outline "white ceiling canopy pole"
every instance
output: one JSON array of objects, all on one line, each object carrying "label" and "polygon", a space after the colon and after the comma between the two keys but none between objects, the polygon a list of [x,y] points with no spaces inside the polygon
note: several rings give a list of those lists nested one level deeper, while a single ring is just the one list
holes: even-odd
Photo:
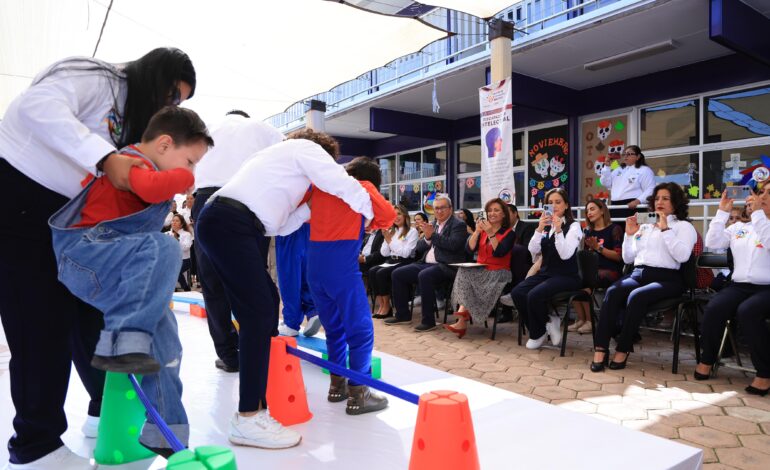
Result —
[{"label": "white ceiling canopy pole", "polygon": [[325,132],[325,121],[326,103],[319,100],[310,100],[309,107],[305,115],[306,128],[319,132]]}]

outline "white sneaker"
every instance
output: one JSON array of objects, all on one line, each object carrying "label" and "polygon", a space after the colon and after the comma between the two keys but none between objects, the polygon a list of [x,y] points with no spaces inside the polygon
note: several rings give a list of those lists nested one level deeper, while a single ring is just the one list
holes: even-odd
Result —
[{"label": "white sneaker", "polygon": [[507,294],[500,297],[500,303],[505,306],[511,307],[515,306],[514,305],[512,298],[510,294]]},{"label": "white sneaker", "polygon": [[528,349],[532,350],[541,348],[547,339],[548,335],[548,333],[543,334],[540,338],[534,339],[530,338],[527,342],[525,346]]},{"label": "white sneaker", "polygon": [[546,331],[550,336],[552,345],[556,346],[560,345],[562,339],[561,322],[561,318],[555,315],[551,315],[549,321],[546,325]]},{"label": "white sneaker", "polygon": [[416,306],[421,306],[421,296],[416,296],[413,301],[413,305]]},{"label": "white sneaker", "polygon": [[32,462],[24,464],[14,464],[9,462],[5,468],[11,470],[89,470],[97,468],[97,465],[90,460],[79,456],[65,446],[61,446],[56,450],[41,458]]},{"label": "white sneaker", "polygon": [[261,410],[251,417],[245,417],[236,413],[230,422],[230,428],[229,439],[231,443],[242,445],[268,449],[280,449],[293,447],[299,444],[302,438],[300,434],[283,426],[277,421],[270,416],[268,410]]},{"label": "white sneaker", "polygon": [[100,419],[99,417],[92,416],[88,415],[87,418],[82,427],[81,430],[83,434],[86,438],[96,438],[98,434],[98,427]]},{"label": "white sneaker", "polygon": [[281,322],[278,327],[279,336],[280,335],[285,336],[289,336],[293,337],[298,336],[299,332],[299,331],[287,326],[285,323]]},{"label": "white sneaker", "polygon": [[321,325],[320,319],[318,315],[317,315],[310,318],[307,322],[305,327],[303,331],[303,335],[307,337],[311,337],[317,334],[320,329]]}]

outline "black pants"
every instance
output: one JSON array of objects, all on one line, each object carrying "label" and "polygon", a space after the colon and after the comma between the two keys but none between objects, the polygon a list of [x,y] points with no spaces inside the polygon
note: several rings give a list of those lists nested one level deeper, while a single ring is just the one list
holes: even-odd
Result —
[{"label": "black pants", "polygon": [[752,360],[758,377],[770,378],[770,333],[764,320],[770,316],[770,286],[732,282],[725,287],[710,300],[706,307],[702,321],[701,340],[702,350],[701,363],[712,365],[716,362],[718,352],[726,322],[737,317],[739,328],[749,343]]},{"label": "black pants", "polygon": [[422,298],[422,318],[421,323],[425,325],[435,325],[435,291],[444,284],[452,283],[457,272],[450,267],[441,263],[431,264],[419,262],[397,268],[391,274],[393,301],[396,308],[396,318],[403,319],[409,319],[409,298],[410,287],[415,284],[419,287]]},{"label": "black pants", "polygon": [[257,220],[254,215],[214,200],[201,213],[197,224],[199,248],[204,251],[222,282],[226,296],[239,323],[240,398],[239,411],[244,412],[255,411],[266,404],[266,393],[271,337],[277,334],[279,293],[266,268],[264,246],[265,235],[254,225]]},{"label": "black pants", "polygon": [[190,270],[191,266],[191,262],[190,258],[186,259],[183,259],[178,278],[178,281],[183,291],[190,291],[190,286],[187,281],[185,273]]},{"label": "black pants", "polygon": [[[405,260],[398,263],[397,265],[384,267],[380,265],[370,268],[368,275],[370,289],[375,296],[391,295],[392,287],[391,276],[394,270],[410,262],[411,261]],[[395,264],[395,261],[390,260],[388,264]]]},{"label": "black pants", "polygon": [[103,321],[102,314],[75,297],[57,280],[57,269],[47,219],[69,199],[39,185],[16,170],[6,160],[0,159],[0,197],[4,201],[3,214],[0,218],[0,315],[11,354],[9,367],[11,395],[16,412],[13,422],[15,432],[8,444],[10,462],[21,464],[37,460],[63,445],[60,437],[68,427],[63,407],[68,388],[73,358],[82,380],[92,399],[88,414],[98,415],[103,387],[103,375],[89,366]]},{"label": "black pants", "polygon": [[534,339],[541,338],[546,332],[545,326],[549,318],[549,310],[548,305],[549,299],[560,292],[571,291],[580,289],[581,284],[578,276],[551,275],[544,273],[539,273],[520,282],[511,292],[511,296],[519,314],[519,320],[527,324],[530,338]]},{"label": "black pants", "polygon": [[[238,353],[238,334],[232,322],[231,315],[232,310],[220,278],[213,267],[209,258],[199,245],[195,252],[198,268],[198,279],[201,285],[207,316],[209,331],[212,338],[217,356],[229,366],[235,367],[239,366]],[[196,196],[196,201],[192,209],[192,217],[195,222],[196,240],[199,236],[197,222],[201,212],[212,192],[199,192]]]},{"label": "black pants", "polygon": [[608,350],[610,338],[616,330],[619,317],[623,319],[621,331],[617,339],[617,352],[633,352],[633,337],[638,331],[642,319],[649,307],[659,301],[679,296],[685,291],[680,272],[677,270],[639,266],[635,268],[632,273],[620,279],[607,289],[600,312],[596,331],[595,346]]}]

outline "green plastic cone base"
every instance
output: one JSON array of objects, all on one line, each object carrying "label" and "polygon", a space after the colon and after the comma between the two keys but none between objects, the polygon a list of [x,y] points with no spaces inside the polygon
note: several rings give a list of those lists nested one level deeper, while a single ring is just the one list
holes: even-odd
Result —
[{"label": "green plastic cone base", "polygon": [[[381,358],[373,356],[371,360],[371,367],[372,371],[371,376],[375,379],[381,379],[382,368],[381,363]],[[328,360],[328,356],[326,353],[322,353],[322,359]],[[328,369],[322,368],[322,372],[328,375],[329,373]]]},{"label": "green plastic cone base", "polygon": [[[107,372],[106,377],[96,445],[94,452],[94,458],[97,463],[105,465],[116,465],[154,457],[154,453],[139,444],[139,436],[145,421],[145,410],[126,374]],[[137,381],[141,382],[141,376],[137,376]]]},{"label": "green plastic cone base", "polygon": [[166,470],[237,470],[236,460],[233,452],[229,448],[217,446],[204,446],[194,449],[196,451],[186,450],[175,453],[168,460]]}]

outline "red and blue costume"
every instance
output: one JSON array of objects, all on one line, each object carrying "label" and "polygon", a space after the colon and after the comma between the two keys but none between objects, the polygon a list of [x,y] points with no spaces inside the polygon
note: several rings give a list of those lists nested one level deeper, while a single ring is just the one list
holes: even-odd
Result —
[{"label": "red and blue costume", "polygon": [[[328,356],[331,362],[346,368],[347,355],[350,369],[365,374],[370,374],[374,333],[369,304],[361,277],[358,258],[364,232],[365,222],[362,216],[337,197],[313,188],[312,193],[310,240],[307,253],[308,281],[318,314],[326,333]],[[394,208],[369,181],[359,181],[370,195],[374,217],[369,228],[373,230],[391,227],[396,217]],[[360,385],[351,380],[350,385]]]}]

